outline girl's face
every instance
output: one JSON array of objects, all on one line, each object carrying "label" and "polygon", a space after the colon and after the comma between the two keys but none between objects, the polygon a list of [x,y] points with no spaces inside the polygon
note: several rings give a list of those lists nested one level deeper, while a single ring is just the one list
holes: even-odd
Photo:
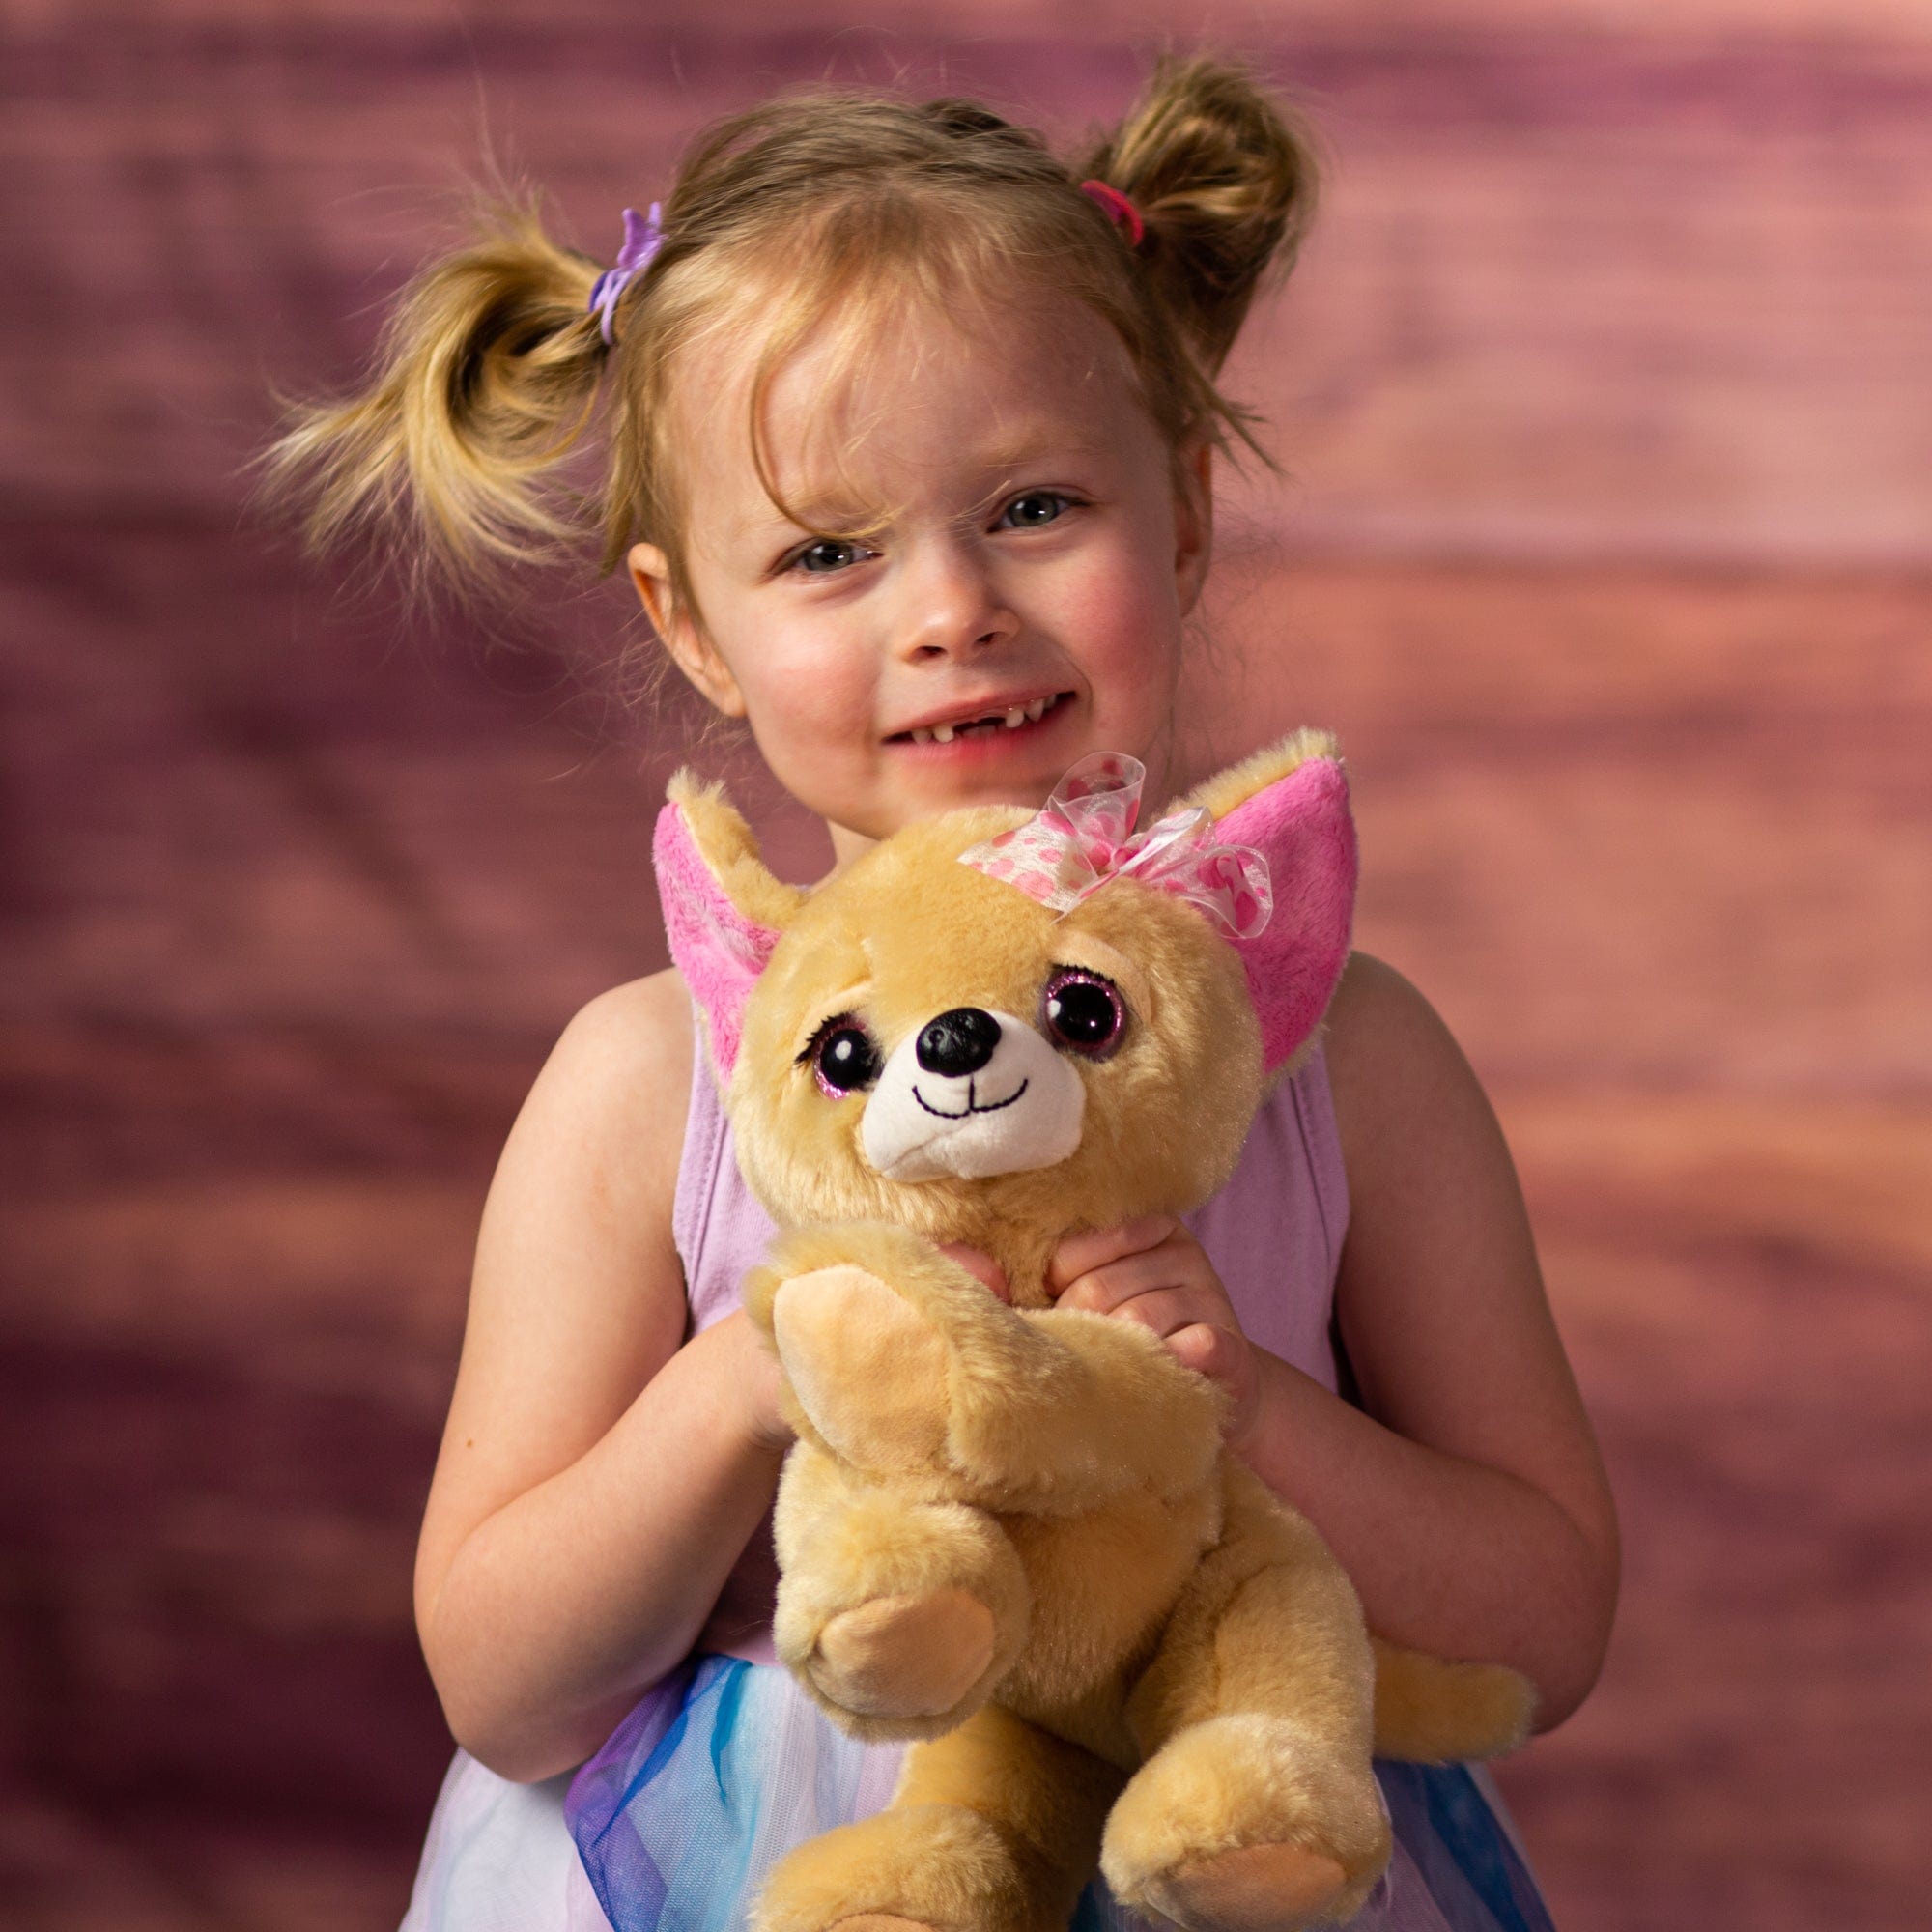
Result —
[{"label": "girl's face", "polygon": [[1094,750],[1128,752],[1149,763],[1156,798],[1166,777],[1184,621],[1206,574],[1209,526],[1206,450],[1180,473],[1140,400],[1126,355],[1104,322],[1069,298],[1047,297],[947,315],[910,304],[892,335],[845,369],[830,344],[810,341],[770,384],[763,420],[773,482],[801,524],[777,506],[759,479],[745,427],[756,342],[694,351],[678,395],[694,611],[671,606],[663,553],[639,544],[630,559],[645,606],[681,668],[725,713],[746,718],[761,753],[785,789],[831,821],[840,857],[914,819],[976,802],[1039,803],[1069,765]]}]

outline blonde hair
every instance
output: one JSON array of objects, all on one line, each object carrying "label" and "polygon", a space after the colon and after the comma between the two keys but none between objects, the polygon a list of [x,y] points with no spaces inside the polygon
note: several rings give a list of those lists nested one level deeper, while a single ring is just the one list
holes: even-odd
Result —
[{"label": "blonde hair", "polygon": [[[764,390],[786,357],[825,327],[855,348],[912,292],[943,301],[1026,274],[1096,312],[1123,344],[1151,417],[1175,452],[1195,437],[1254,443],[1251,414],[1223,395],[1214,381],[1264,275],[1291,265],[1314,209],[1317,170],[1308,133],[1238,66],[1196,58],[1163,61],[1120,127],[1072,162],[1057,160],[1040,137],[974,103],[822,89],[784,95],[714,126],[686,157],[663,209],[664,244],[616,303],[611,346],[588,304],[599,265],[549,240],[532,203],[499,207],[479,241],[425,267],[406,288],[385,329],[372,381],[359,395],[298,410],[267,459],[273,485],[306,499],[306,534],[322,545],[373,521],[412,533],[421,558],[464,582],[577,549],[598,524],[607,570],[639,538],[666,552],[674,598],[690,602],[669,397],[677,362],[696,343],[755,314],[763,335],[748,424],[760,477],[777,499],[758,427]],[[603,428],[609,453],[601,491],[570,491],[571,459],[594,425]],[[1078,185],[1091,177],[1127,196],[1145,223],[1137,248]]]}]

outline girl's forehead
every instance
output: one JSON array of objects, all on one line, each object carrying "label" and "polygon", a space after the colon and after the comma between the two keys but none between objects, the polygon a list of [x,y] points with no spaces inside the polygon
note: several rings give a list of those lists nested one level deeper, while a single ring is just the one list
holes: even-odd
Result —
[{"label": "girl's forehead", "polygon": [[[676,387],[686,400],[684,447],[695,513],[787,522],[764,487],[768,478],[790,507],[902,497],[945,475],[964,481],[980,471],[994,488],[1003,472],[1056,459],[1093,462],[1164,456],[1124,345],[1102,318],[1070,298],[1040,292],[997,301],[981,298],[953,306],[916,297],[876,317],[828,317],[772,370],[764,370],[768,341],[753,327],[720,332],[695,349]],[[891,327],[852,327],[850,322],[886,319]],[[754,400],[760,451],[753,444]]]}]

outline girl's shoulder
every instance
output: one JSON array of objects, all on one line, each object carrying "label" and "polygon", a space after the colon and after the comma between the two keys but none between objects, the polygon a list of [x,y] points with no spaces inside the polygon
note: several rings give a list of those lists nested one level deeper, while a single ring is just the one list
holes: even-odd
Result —
[{"label": "girl's shoulder", "polygon": [[690,997],[676,969],[668,968],[615,986],[590,999],[566,1024],[533,1090],[533,1099],[548,1081],[578,1100],[625,1116],[643,1110],[654,1116],[667,1110],[680,1125],[688,1097],[694,1041],[694,1018]]},{"label": "girl's shoulder", "polygon": [[1353,953],[1331,1005],[1327,1025],[1327,1066],[1350,1210],[1335,1298],[1345,1320],[1371,1316],[1378,1326],[1415,1341],[1422,1331],[1413,1305],[1419,1296],[1439,1316],[1474,1320],[1478,1304],[1506,1300],[1531,1324],[1548,1321],[1534,1242],[1513,1159],[1501,1124],[1469,1061],[1435,1009],[1404,975],[1372,955]]},{"label": "girl's shoulder", "polygon": [[672,968],[614,987],[588,1001],[566,1025],[535,1081],[513,1128],[497,1181],[517,1198],[530,1191],[517,1182],[532,1179],[543,1196],[588,1193],[629,1207],[634,1221],[668,1223],[668,1208],[681,1153],[694,1050],[692,1007],[682,980]]},{"label": "girl's shoulder", "polygon": [[691,998],[676,968],[668,968],[613,987],[588,1001],[567,1024],[545,1070],[556,1067],[561,1077],[575,1084],[611,1084],[655,1096],[673,1087],[680,1103],[687,1098],[695,1036]]},{"label": "girl's shoulder", "polygon": [[1352,1193],[1391,1159],[1410,1157],[1418,1147],[1442,1140],[1488,1140],[1495,1122],[1477,1076],[1445,1022],[1419,989],[1400,972],[1373,955],[1352,952],[1325,1018],[1324,1049],[1338,1132]]}]

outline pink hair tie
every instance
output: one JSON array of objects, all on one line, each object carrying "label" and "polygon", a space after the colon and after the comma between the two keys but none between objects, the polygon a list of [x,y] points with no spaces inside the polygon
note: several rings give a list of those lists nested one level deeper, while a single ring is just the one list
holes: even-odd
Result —
[{"label": "pink hair tie", "polygon": [[1097,205],[1117,226],[1125,230],[1131,247],[1138,249],[1145,238],[1145,220],[1136,206],[1124,193],[1098,179],[1089,179],[1079,184],[1079,190]]}]

